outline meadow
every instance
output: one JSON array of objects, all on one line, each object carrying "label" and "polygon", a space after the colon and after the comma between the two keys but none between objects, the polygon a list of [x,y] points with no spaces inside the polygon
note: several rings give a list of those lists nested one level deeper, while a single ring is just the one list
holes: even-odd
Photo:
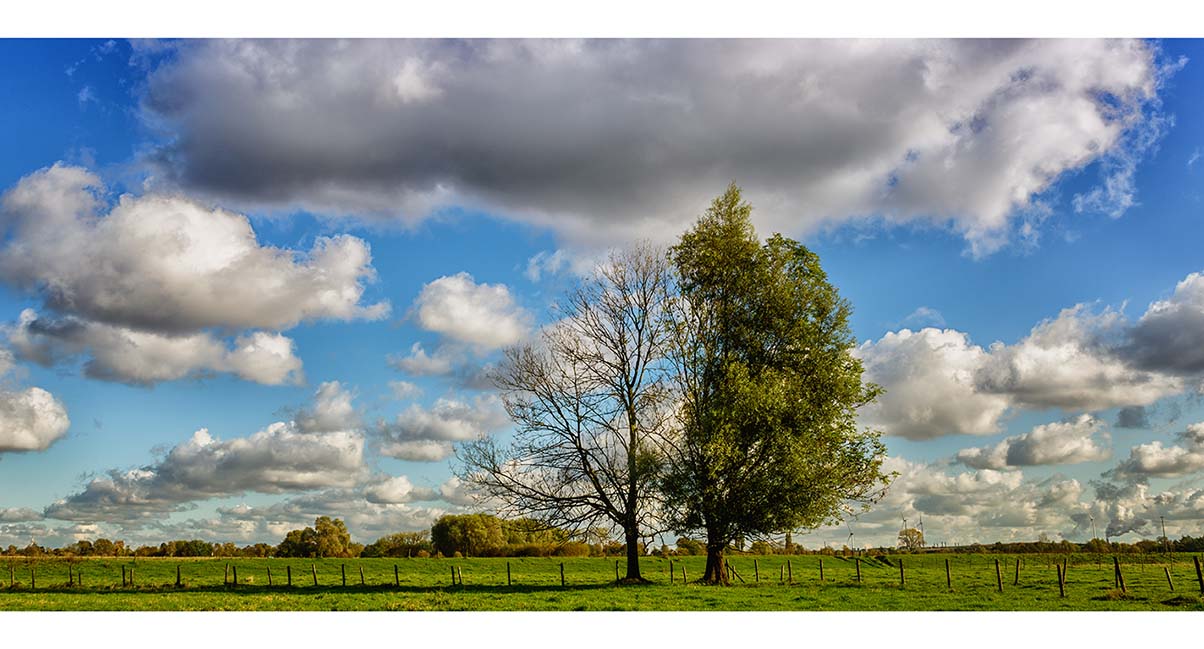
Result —
[{"label": "meadow", "polygon": [[[740,577],[729,588],[692,584],[703,572],[706,557],[644,558],[641,571],[653,584],[645,586],[616,586],[614,558],[324,559],[170,558],[0,559],[0,610],[705,610],[918,611],[922,610],[1201,611],[1204,607],[1192,555],[1121,555],[1125,591],[1116,588],[1111,556],[1085,554],[940,554],[895,555],[860,558],[861,581],[857,576],[858,561],[851,557],[816,556],[733,556],[728,559]],[[1064,598],[1059,593],[1055,562],[1068,561]],[[949,588],[944,560],[949,560]],[[900,583],[900,560],[905,581]]]}]

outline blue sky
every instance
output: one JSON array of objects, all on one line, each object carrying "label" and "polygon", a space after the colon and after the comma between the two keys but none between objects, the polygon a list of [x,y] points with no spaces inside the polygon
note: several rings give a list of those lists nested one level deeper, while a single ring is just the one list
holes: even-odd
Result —
[{"label": "blue sky", "polygon": [[[517,42],[132,43],[102,40],[0,41],[6,97],[0,104],[0,182],[6,247],[0,253],[0,312],[8,355],[0,449],[0,545],[108,536],[150,541],[198,535],[221,540],[272,542],[320,514],[345,515],[357,541],[421,526],[466,504],[445,451],[466,435],[507,433],[495,395],[470,376],[550,318],[548,306],[609,247],[644,239],[669,244],[731,179],[744,186],[762,236],[780,230],[817,250],[832,280],[855,307],[852,325],[869,374],[890,392],[863,421],[882,429],[899,480],[881,505],[850,522],[859,543],[892,543],[900,518],[923,516],[931,541],[1088,538],[1089,518],[1132,540],[1163,515],[1172,535],[1204,532],[1204,427],[1198,395],[1204,371],[1191,347],[1204,336],[1201,195],[1204,87],[1198,41],[1073,42]],[[162,252],[178,242],[203,261],[246,254],[234,273]],[[842,526],[803,537],[808,545],[847,540]],[[215,456],[243,453],[240,472],[212,467]],[[286,480],[256,462],[266,458],[305,476]],[[1123,407],[1146,417],[1141,428],[1116,425]],[[420,369],[413,345],[451,367]],[[340,261],[370,249],[370,260],[348,269]],[[200,240],[197,233],[230,231],[231,240]],[[257,291],[279,291],[279,301],[256,300]],[[1054,334],[1029,335],[1046,320]]]}]

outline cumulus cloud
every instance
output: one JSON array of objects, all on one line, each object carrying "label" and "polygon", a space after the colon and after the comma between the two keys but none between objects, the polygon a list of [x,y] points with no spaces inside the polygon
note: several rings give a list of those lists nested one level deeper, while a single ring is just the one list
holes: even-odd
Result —
[{"label": "cumulus cloud", "polygon": [[816,530],[819,537],[844,542],[850,529],[856,533],[856,545],[894,545],[903,516],[914,527],[922,516],[927,542],[950,544],[1015,540],[1034,540],[1043,532],[1055,538],[1073,536],[1079,528],[1073,517],[1088,507],[1082,502],[1083,488],[1079,481],[1056,475],[1040,480],[1027,480],[1021,470],[1003,471],[988,469],[951,472],[942,462],[923,463],[892,456],[884,462],[884,469],[898,474],[882,500],[869,511],[850,518],[848,524]]},{"label": "cumulus cloud", "polygon": [[1152,477],[1178,477],[1204,470],[1204,421],[1187,426],[1186,430],[1176,436],[1182,444],[1166,446],[1159,440],[1132,447],[1128,457],[1105,475],[1109,477],[1127,480],[1146,480]]},{"label": "cumulus cloud", "polygon": [[1160,64],[1155,45],[1139,40],[842,40],[732,40],[270,41],[184,41],[167,46],[148,77],[143,105],[147,119],[175,134],[150,149],[156,182],[260,207],[308,210],[331,215],[374,214],[414,222],[453,206],[479,208],[555,229],[567,241],[592,245],[666,236],[687,226],[729,180],[738,180],[758,207],[759,227],[796,234],[855,217],[879,216],[890,222],[951,222],[979,255],[1007,242],[1017,214],[1061,177],[1097,161],[1106,161],[1102,191],[1079,199],[1084,207],[1108,206],[1110,214],[1133,202],[1128,161],[1137,161],[1159,134],[1158,88],[1173,68]]},{"label": "cumulus cloud", "polygon": [[863,409],[860,415],[862,423],[880,428],[888,434],[918,440],[953,434],[988,435],[999,431],[999,420],[1011,403],[1006,396],[982,393],[975,388],[975,375],[988,356],[982,348],[971,343],[966,334],[955,330],[927,328],[914,332],[908,329],[888,333],[877,341],[867,341],[856,348],[855,353],[864,363],[866,379],[884,386],[887,391],[876,403]]},{"label": "cumulus cloud", "polygon": [[302,361],[295,355],[294,342],[282,334],[257,331],[241,335],[228,342],[208,332],[178,335],[170,335],[115,326],[75,318],[45,319],[32,309],[24,309],[15,324],[7,329],[9,343],[22,357],[45,366],[51,366],[84,357],[84,374],[93,378],[143,385],[219,372],[231,373],[248,380],[270,385],[303,382]]},{"label": "cumulus cloud", "polygon": [[377,427],[381,453],[388,456],[418,461],[436,461],[448,457],[452,450],[451,442],[472,440],[504,427],[509,421],[499,398],[494,395],[480,395],[469,401],[457,399],[439,398],[430,408],[414,403],[401,413],[391,422],[381,422]]},{"label": "cumulus cloud", "polygon": [[390,381],[388,384],[390,388],[393,398],[400,400],[407,400],[421,395],[422,391],[421,387],[412,382],[406,381]]},{"label": "cumulus cloud", "polygon": [[129,470],[114,469],[88,481],[82,490],[48,506],[45,511],[47,517],[65,520],[110,520],[135,521],[189,508],[194,501],[249,492],[270,493],[354,486],[367,476],[363,460],[364,436],[359,430],[325,430],[334,419],[313,413],[340,410],[329,405],[341,401],[337,384],[323,384],[316,396],[317,406],[305,411],[304,424],[298,421],[276,422],[248,436],[224,440],[215,437],[206,429],[197,430],[188,440],[171,448],[157,462]]},{"label": "cumulus cloud", "polygon": [[975,377],[982,391],[1007,394],[1019,404],[1028,407],[1097,410],[1120,406],[1148,405],[1163,397],[1181,392],[1185,387],[1179,379],[1132,366],[1113,352],[1108,343],[1125,326],[1121,313],[1110,310],[1092,314],[1084,304],[1062,310],[1057,317],[1040,323],[1032,329],[1029,335],[1014,345],[992,344],[989,360]]},{"label": "cumulus cloud", "polygon": [[957,461],[972,468],[1001,470],[1013,467],[1091,462],[1106,460],[1111,455],[1106,436],[1096,437],[1103,427],[1102,421],[1088,414],[1083,414],[1071,420],[1042,424],[1021,435],[1009,437],[994,446],[964,449],[955,454]]},{"label": "cumulus cloud", "polygon": [[298,429],[305,433],[321,433],[356,429],[360,427],[360,415],[353,403],[354,395],[338,381],[330,381],[320,385],[315,395],[313,406],[301,410],[293,417]]},{"label": "cumulus cloud", "polygon": [[1194,272],[1178,283],[1172,295],[1167,299],[1153,302],[1141,317],[1128,331],[1125,343],[1120,349],[1120,354],[1136,366],[1148,370],[1180,375],[1196,375],[1204,373],[1204,274]]},{"label": "cumulus cloud", "polygon": [[412,309],[420,326],[427,330],[439,333],[459,342],[477,346],[483,349],[495,349],[516,343],[526,335],[531,325],[531,315],[516,302],[505,284],[476,283],[470,274],[462,272],[454,275],[441,277],[426,284],[415,301]]},{"label": "cumulus cloud", "polygon": [[13,452],[42,451],[66,434],[70,426],[70,421],[65,407],[60,400],[46,390],[36,387],[31,387],[16,391],[0,390],[0,453]]},{"label": "cumulus cloud", "polygon": [[0,508],[0,523],[14,523],[36,521],[40,520],[44,517],[41,513],[29,508]]},{"label": "cumulus cloud", "polygon": [[441,497],[435,490],[428,488],[415,487],[406,476],[394,476],[379,481],[364,488],[364,496],[368,502],[379,504],[395,504],[412,502],[437,500]]},{"label": "cumulus cloud", "polygon": [[1150,417],[1149,410],[1144,406],[1131,406],[1119,409],[1117,413],[1117,417],[1115,425],[1117,428],[1140,429],[1145,429],[1150,427]]},{"label": "cumulus cloud", "polygon": [[[0,453],[42,451],[64,436],[70,427],[70,421],[64,404],[50,392],[38,387],[15,388],[0,382]],[[0,347],[0,381],[16,368],[11,350]]]},{"label": "cumulus cloud", "polygon": [[437,348],[434,353],[428,354],[421,342],[416,342],[411,345],[409,354],[404,356],[396,355],[390,355],[387,359],[389,364],[400,371],[413,376],[441,376],[451,374],[456,366],[463,361],[465,356],[462,350],[456,347],[444,345]]},{"label": "cumulus cloud", "polygon": [[[245,216],[205,205],[178,195],[122,195],[111,208],[103,200],[104,187],[98,176],[84,169],[60,164],[26,175],[0,199],[0,222],[7,236],[0,253],[0,279],[20,290],[40,296],[52,318],[27,310],[9,337],[22,357],[46,364],[87,356],[86,372],[96,378],[146,384],[209,372],[229,372],[249,380],[267,383],[300,381],[300,361],[293,354],[292,341],[276,332],[304,321],[374,319],[388,315],[389,303],[361,304],[366,284],[374,278],[368,244],[352,236],[321,237],[307,253],[261,245]],[[244,332],[224,341],[214,333]]]}]

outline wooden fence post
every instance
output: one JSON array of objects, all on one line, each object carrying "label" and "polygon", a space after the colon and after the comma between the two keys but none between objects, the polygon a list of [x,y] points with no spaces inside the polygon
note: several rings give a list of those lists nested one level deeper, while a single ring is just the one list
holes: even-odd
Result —
[{"label": "wooden fence post", "polygon": [[1019,582],[1020,570],[1020,558],[1017,558],[1016,561],[1014,582],[1013,586],[1018,586]]},{"label": "wooden fence post", "polygon": [[344,588],[346,585],[345,564],[341,564],[341,584]]},{"label": "wooden fence post", "polygon": [[[759,569],[758,560],[754,557],[754,583],[759,583]],[[821,571],[822,569],[822,561],[821,563]]]},{"label": "wooden fence post", "polygon": [[1065,590],[1064,574],[1062,568],[1062,564],[1054,563],[1057,570],[1058,585],[1059,589],[1060,597],[1064,598],[1066,597]]},{"label": "wooden fence post", "polygon": [[560,562],[560,573],[561,583],[562,587],[565,586],[564,562]]},{"label": "wooden fence post", "polygon": [[619,572],[619,562],[617,559],[615,562],[615,580],[616,584],[620,581]]},{"label": "wooden fence post", "polygon": [[68,573],[69,579],[68,586],[74,586],[73,571],[71,564],[69,562],[68,567]]},{"label": "wooden fence post", "polygon": [[902,557],[900,557],[899,560],[900,584],[901,588],[905,585],[905,581],[904,564]]},{"label": "wooden fence post", "polygon": [[271,586],[273,585],[272,575],[270,566],[271,565],[267,566],[267,575],[268,585]]},{"label": "wooden fence post", "polygon": [[313,581],[315,588],[318,584],[316,568],[316,564],[311,563],[311,569]]},{"label": "wooden fence post", "polygon": [[400,586],[399,577],[399,570],[397,564],[394,564],[395,582],[395,586],[398,587]]},{"label": "wooden fence post", "polygon": [[462,569],[459,565],[456,568],[459,585],[463,586],[463,580]]},{"label": "wooden fence post", "polygon": [[786,566],[787,568],[787,583],[793,583],[792,573],[792,569],[791,560],[788,559]]},{"label": "wooden fence post", "polygon": [[822,557],[819,561],[819,578],[822,583],[825,580],[824,575],[824,570]]},{"label": "wooden fence post", "polygon": [[455,567],[451,565],[450,569],[451,577],[451,583],[454,587],[456,584],[456,576]]},{"label": "wooden fence post", "polygon": [[947,581],[947,588],[952,591],[951,574],[950,563],[948,558],[945,558],[945,566]]},{"label": "wooden fence post", "polygon": [[177,564],[176,577],[176,584],[175,582],[176,587],[181,587],[181,568],[179,564]]},{"label": "wooden fence post", "polygon": [[780,566],[779,583],[785,583],[785,566],[784,564]]},{"label": "wooden fence post", "polygon": [[364,571],[362,565],[360,565],[359,568],[360,578],[361,582],[361,586],[365,586],[365,578]]},{"label": "wooden fence post", "polygon": [[682,572],[683,576],[682,580],[683,586],[687,585],[688,581],[686,569],[685,565],[683,563],[682,568]]},{"label": "wooden fence post", "polygon": [[124,565],[121,566],[122,572],[122,587],[126,587],[127,583],[126,573],[126,569]]},{"label": "wooden fence post", "polygon": [[30,567],[31,581],[31,589],[36,589],[36,577],[35,568],[32,564]]},{"label": "wooden fence post", "polygon": [[860,557],[855,558],[856,572],[857,583],[862,583],[862,578],[860,564]]},{"label": "wooden fence post", "polygon": [[997,557],[995,560],[995,568],[997,579],[997,588],[998,592],[1003,593],[1002,582],[1000,563]]},{"label": "wooden fence post", "polygon": [[290,588],[292,586],[291,565],[287,566],[286,567],[287,584]]},{"label": "wooden fence post", "polygon": [[[233,585],[236,586],[239,584],[237,572],[237,567],[236,564],[233,568]],[[131,571],[131,585],[133,580],[132,577],[132,568]]]},{"label": "wooden fence post", "polygon": [[133,587],[135,582],[134,577],[134,568],[135,567],[131,566],[129,572],[129,583],[130,587]]},{"label": "wooden fence post", "polygon": [[1204,594],[1204,573],[1202,573],[1201,565],[1198,556],[1193,556],[1193,560],[1199,586],[1201,594]]},{"label": "wooden fence post", "polygon": [[1123,594],[1127,592],[1122,570],[1119,563],[1118,557],[1114,556],[1114,566],[1117,585],[1121,590]]},{"label": "wooden fence post", "polygon": [[1164,566],[1164,570],[1167,581],[1171,592],[1174,592],[1174,588],[1171,576],[1169,571],[1169,567]]}]

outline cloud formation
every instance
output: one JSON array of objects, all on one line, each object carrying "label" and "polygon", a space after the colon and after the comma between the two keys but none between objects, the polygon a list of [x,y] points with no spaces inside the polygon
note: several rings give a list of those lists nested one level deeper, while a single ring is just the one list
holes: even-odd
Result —
[{"label": "cloud formation", "polygon": [[[292,353],[292,342],[277,332],[305,321],[375,319],[388,315],[389,303],[361,304],[365,287],[375,276],[367,243],[350,236],[320,237],[307,253],[261,245],[245,216],[205,205],[176,194],[122,195],[111,207],[105,203],[103,182],[88,170],[59,163],[26,176],[0,198],[0,222],[7,237],[0,251],[0,281],[41,298],[51,317],[28,310],[10,337],[21,356],[45,364],[84,356],[89,376],[134,383],[152,383],[207,372],[230,372],[252,381],[279,383],[300,379],[300,362]],[[218,338],[230,332],[243,332],[230,341]]]},{"label": "cloud formation", "polygon": [[[358,430],[326,430],[296,421],[274,423],[248,436],[224,440],[215,437],[206,429],[197,430],[188,440],[171,448],[155,463],[128,470],[115,469],[88,481],[82,490],[48,506],[45,511],[46,517],[64,520],[100,520],[132,522],[187,508],[194,501],[252,492],[271,493],[353,486],[367,476],[363,461],[364,435]],[[316,411],[342,400],[337,384],[325,384],[318,389]]]},{"label": "cloud formation", "polygon": [[1101,461],[1108,459],[1111,455],[1105,434],[1102,439],[1096,437],[1103,427],[1102,421],[1088,414],[1083,414],[1070,420],[1039,425],[1027,433],[1007,438],[993,446],[964,449],[955,454],[957,461],[971,468],[1001,470],[1013,467],[1066,464]]},{"label": "cloud formation", "polygon": [[[0,379],[5,382],[0,384],[0,453],[43,451],[66,434],[70,426],[70,421],[64,404],[50,392],[38,387],[16,388],[7,384],[9,380],[5,378],[14,368],[14,359],[11,351],[0,346]],[[0,513],[11,511],[6,509]]]},{"label": "cloud formation", "polygon": [[865,341],[854,352],[864,363],[866,379],[884,386],[887,391],[877,402],[863,409],[860,414],[862,423],[881,429],[888,434],[918,440],[954,434],[988,435],[1000,431],[999,421],[1010,404],[1006,396],[980,392],[976,387],[975,376],[986,360],[988,354],[980,347],[971,343],[967,335],[956,330],[927,328],[914,332],[908,329],[887,333],[877,341]]},{"label": "cloud formation", "polygon": [[1166,446],[1159,440],[1132,447],[1129,456],[1105,475],[1116,479],[1144,481],[1156,477],[1169,478],[1178,477],[1204,470],[1204,421],[1188,425],[1186,430],[1176,435],[1181,444]]},{"label": "cloud formation", "polygon": [[386,456],[415,461],[439,461],[451,455],[453,442],[472,440],[504,427],[509,420],[497,395],[478,395],[470,401],[458,399],[440,398],[429,408],[414,403],[399,414],[393,422],[380,422],[376,430],[380,443],[380,452]]},{"label": "cloud formation", "polygon": [[1105,160],[1102,191],[1081,197],[1080,208],[1117,213],[1132,202],[1131,167],[1160,135],[1158,89],[1173,68],[1161,64],[1155,46],[1139,40],[841,40],[732,40],[270,41],[183,41],[160,48],[143,97],[145,119],[174,134],[153,147],[147,157],[159,183],[252,206],[340,215],[372,214],[414,222],[453,207],[477,208],[554,229],[570,243],[595,245],[666,236],[687,225],[732,178],[741,183],[757,208],[758,226],[795,235],[858,218],[951,223],[978,255],[994,250],[1011,238],[1017,214],[1065,174]]},{"label": "cloud formation", "polygon": [[515,301],[507,286],[503,284],[476,283],[470,274],[462,272],[453,275],[441,277],[426,284],[413,304],[412,310],[420,326],[424,329],[441,334],[455,341],[475,346],[483,350],[495,349],[511,345],[523,339],[531,327],[532,316]]}]

